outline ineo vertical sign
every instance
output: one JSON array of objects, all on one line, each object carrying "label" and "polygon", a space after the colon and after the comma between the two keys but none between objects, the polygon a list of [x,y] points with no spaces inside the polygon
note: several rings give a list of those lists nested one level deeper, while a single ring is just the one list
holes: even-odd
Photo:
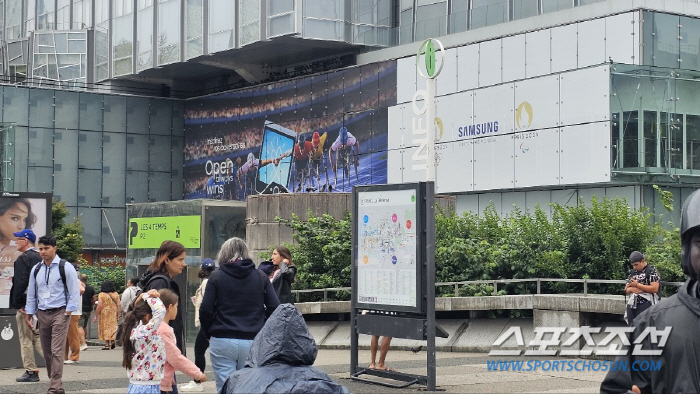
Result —
[{"label": "ineo vertical sign", "polygon": [[[416,90],[412,100],[412,108],[415,115],[412,119],[412,125],[413,143],[418,145],[412,156],[412,169],[415,171],[426,170],[426,181],[435,181],[435,135],[434,124],[436,119],[435,114],[435,101],[436,83],[435,79],[440,73],[444,65],[444,45],[437,39],[427,39],[421,44],[416,57],[416,67],[420,75],[426,79],[426,90]],[[423,100],[423,107],[418,106],[419,100]],[[438,63],[438,48],[440,53]]]}]

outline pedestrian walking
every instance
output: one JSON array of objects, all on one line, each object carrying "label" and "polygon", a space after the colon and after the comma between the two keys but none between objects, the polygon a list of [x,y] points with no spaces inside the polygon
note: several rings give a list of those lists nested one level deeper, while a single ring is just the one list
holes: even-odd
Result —
[{"label": "pedestrian walking", "polygon": [[[199,311],[202,302],[208,279],[216,267],[214,259],[206,258],[202,262],[200,270],[198,274],[202,281],[195,294],[191,299],[195,309],[194,323],[196,327],[200,327],[199,331],[195,340],[194,350],[195,354],[195,364],[203,374],[206,367],[206,359],[205,355],[206,351],[209,346],[209,341],[206,335],[200,326]],[[179,389],[184,392],[202,392],[203,388],[200,381],[193,380],[188,383],[181,386]]]},{"label": "pedestrian walking", "polygon": [[133,302],[140,290],[138,286],[139,280],[138,278],[132,278],[127,281],[126,288],[122,294],[120,304],[121,311],[119,316],[116,340],[118,346],[122,346],[121,340],[122,334],[123,322],[129,307]]},{"label": "pedestrian walking", "polygon": [[166,310],[165,316],[159,327],[158,331],[165,345],[166,353],[166,359],[164,375],[161,384],[161,393],[172,393],[175,383],[174,378],[176,370],[180,371],[200,382],[206,382],[206,376],[195,364],[185,357],[177,347],[174,335],[173,328],[168,325],[169,321],[175,319],[178,313],[178,296],[170,290],[166,289],[159,290],[161,300]]},{"label": "pedestrian walking", "polygon": [[85,290],[82,296],[82,313],[79,322],[79,327],[78,327],[80,338],[80,350],[84,352],[88,347],[86,340],[88,335],[88,327],[90,319],[96,300],[95,289],[88,282],[88,277],[85,273],[80,275],[80,281],[85,285]]},{"label": "pedestrian walking", "polygon": [[26,229],[15,234],[17,249],[22,253],[14,262],[14,275],[12,279],[12,287],[10,293],[10,307],[17,310],[16,314],[16,318],[23,366],[25,370],[24,374],[16,379],[17,382],[39,382],[39,374],[34,355],[34,350],[42,352],[39,333],[25,324],[25,317],[26,313],[25,308],[30,275],[32,268],[42,261],[41,257],[34,247],[36,241],[36,237],[32,230]]},{"label": "pedestrian walking", "polygon": [[129,385],[127,390],[128,394],[159,394],[161,381],[163,377],[165,360],[165,345],[158,331],[160,325],[166,314],[166,310],[161,300],[157,290],[151,290],[146,293],[142,293],[134,304],[133,310],[127,313],[124,320],[124,328],[122,337],[123,347],[123,357],[122,366],[127,369],[127,375],[129,379]]},{"label": "pedestrian walking", "polygon": [[[79,363],[81,347],[80,341],[81,337],[79,331],[79,326],[78,322],[82,315],[82,302],[78,302],[78,308],[76,311],[72,312],[68,330],[65,351],[64,364],[72,364]],[[78,280],[79,287],[81,296],[85,290],[85,284]]]},{"label": "pedestrian walking", "polygon": [[217,392],[221,391],[224,382],[232,372],[243,368],[253,340],[264,324],[266,319],[279,306],[279,301],[272,285],[267,276],[257,269],[249,256],[248,248],[242,239],[235,237],[226,241],[222,246],[217,258],[221,268],[212,273],[207,284],[199,315],[202,328],[206,335],[210,337],[210,358],[216,379]]},{"label": "pedestrian walking", "polygon": [[116,337],[118,319],[120,311],[120,307],[119,296],[112,282],[106,279],[102,284],[98,298],[98,304],[95,312],[95,316],[92,322],[98,322],[98,338],[106,342],[102,350],[114,349]]},{"label": "pedestrian walking", "polygon": [[34,328],[35,324],[32,320],[35,314],[37,316],[43,354],[46,363],[47,373],[50,379],[50,386],[47,392],[52,394],[65,393],[63,386],[62,378],[66,339],[71,313],[77,310],[80,297],[77,273],[72,264],[60,258],[56,253],[56,239],[50,236],[39,237],[39,252],[43,261],[35,266],[32,270],[27,291],[27,297],[25,321],[28,327]]}]

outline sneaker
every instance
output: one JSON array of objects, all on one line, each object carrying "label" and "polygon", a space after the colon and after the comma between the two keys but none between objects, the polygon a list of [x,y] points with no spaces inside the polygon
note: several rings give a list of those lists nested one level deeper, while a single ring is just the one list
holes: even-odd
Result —
[{"label": "sneaker", "polygon": [[80,361],[66,360],[65,359],[64,364],[78,364],[79,362]]},{"label": "sneaker", "polygon": [[84,344],[80,346],[80,351],[84,351],[88,349],[88,345],[86,344]]},{"label": "sneaker", "polygon": [[203,392],[203,387],[201,383],[197,383],[193,380],[188,383],[180,386],[179,385],[179,390],[185,392]]},{"label": "sneaker", "polygon": [[25,371],[25,372],[21,377],[17,378],[16,377],[16,382],[37,382],[41,379],[39,379],[38,371]]}]

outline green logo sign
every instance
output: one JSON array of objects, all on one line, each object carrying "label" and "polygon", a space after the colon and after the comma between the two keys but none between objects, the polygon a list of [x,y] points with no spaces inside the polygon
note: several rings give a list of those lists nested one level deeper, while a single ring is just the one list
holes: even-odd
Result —
[{"label": "green logo sign", "polygon": [[[416,65],[420,74],[425,78],[430,79],[437,77],[442,69],[444,62],[444,48],[441,42],[435,39],[427,39],[421,44],[416,57]],[[419,60],[422,56],[424,60],[424,70],[420,65]],[[438,66],[437,53],[438,49],[440,52],[440,61]]]},{"label": "green logo sign", "polygon": [[200,228],[201,216],[175,216],[171,217],[133,218],[129,220],[129,231],[128,233],[130,249],[158,249],[163,241],[170,240],[181,243],[186,248],[200,248]]}]

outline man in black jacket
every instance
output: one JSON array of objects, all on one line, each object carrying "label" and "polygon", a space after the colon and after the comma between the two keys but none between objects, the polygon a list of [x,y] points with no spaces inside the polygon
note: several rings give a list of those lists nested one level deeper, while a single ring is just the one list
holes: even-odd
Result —
[{"label": "man in black jacket", "polygon": [[[641,351],[660,351],[660,355],[635,355],[635,345],[631,346],[626,357],[630,371],[610,371],[600,387],[601,393],[627,393],[630,389],[637,393],[700,393],[700,367],[697,361],[700,354],[700,338],[697,334],[697,329],[700,325],[700,191],[696,191],[685,200],[681,216],[681,264],[684,272],[689,278],[675,295],[652,306],[646,311],[634,319],[634,328],[633,339],[641,339]],[[670,329],[667,340],[663,341],[665,334],[660,333],[665,329]],[[661,368],[641,368],[650,364]],[[643,335],[647,329],[651,329],[651,335]]]},{"label": "man in black jacket", "polygon": [[25,372],[22,376],[16,379],[17,382],[39,382],[39,377],[34,354],[34,348],[41,354],[42,350],[38,333],[27,326],[25,322],[25,309],[27,288],[29,283],[30,273],[33,267],[43,260],[34,247],[36,236],[31,229],[25,229],[18,233],[13,233],[16,238],[17,250],[23,253],[14,261],[14,273],[10,298],[10,307],[17,310],[16,317],[19,336],[22,359]]}]

